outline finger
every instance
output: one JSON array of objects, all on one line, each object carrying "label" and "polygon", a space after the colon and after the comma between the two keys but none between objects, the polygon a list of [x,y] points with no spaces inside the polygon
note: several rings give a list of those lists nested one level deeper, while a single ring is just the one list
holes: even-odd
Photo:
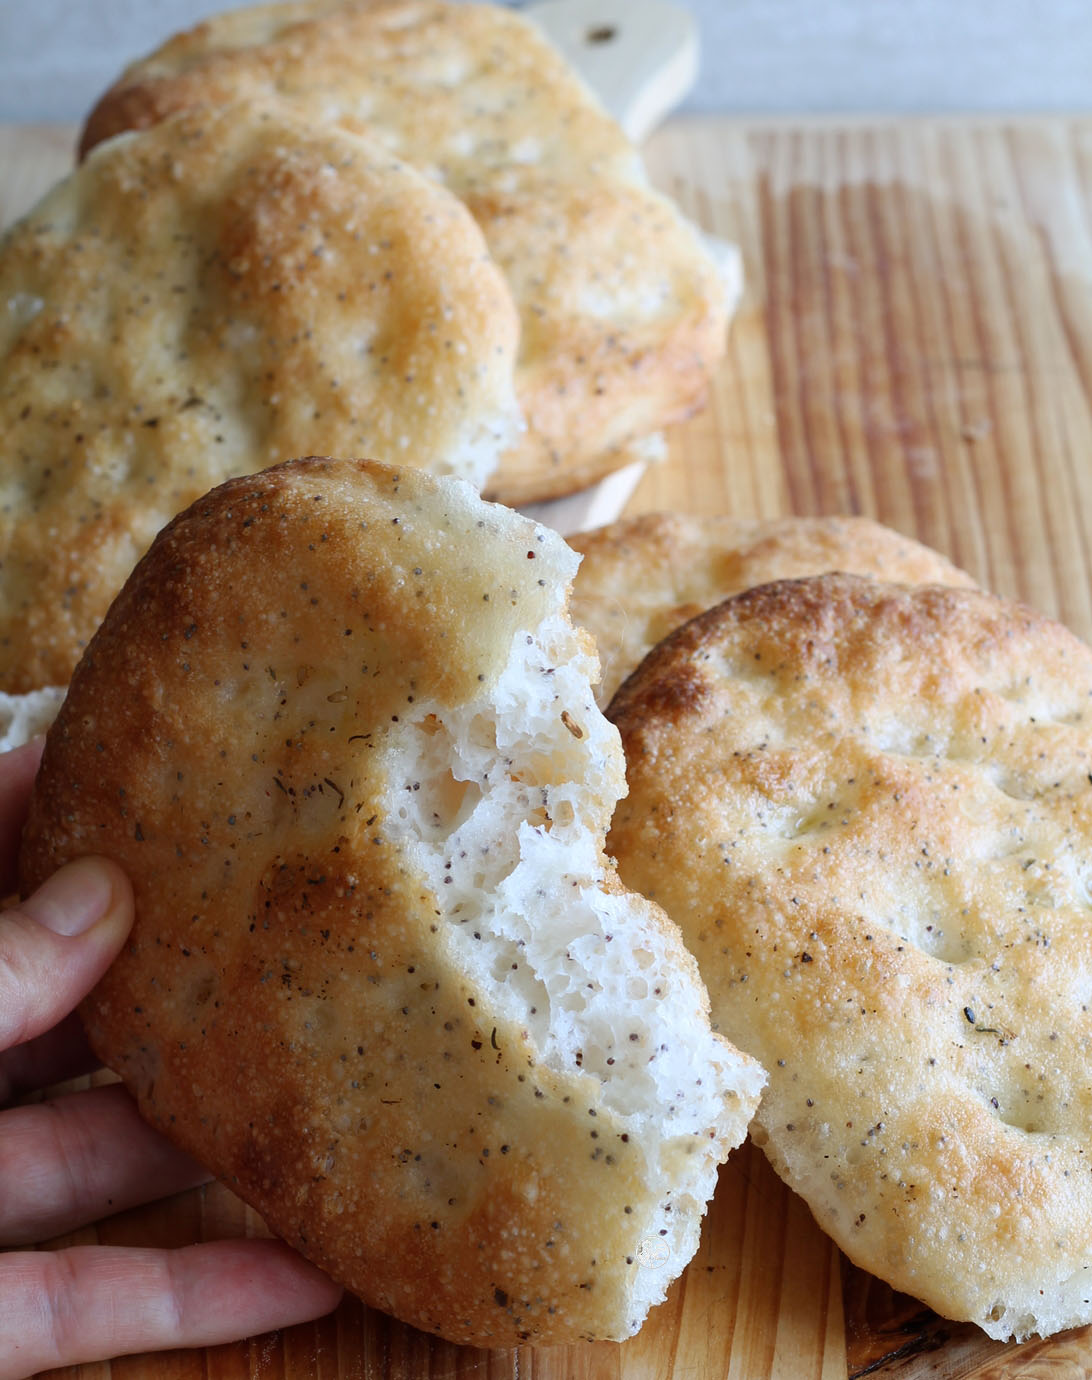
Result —
[{"label": "finger", "polygon": [[207,1182],[211,1175],[142,1120],[131,1097],[120,1084],[115,1084],[0,1113],[0,1247],[38,1242],[111,1214]]},{"label": "finger", "polygon": [[90,1047],[78,1015],[73,1013],[36,1039],[0,1053],[0,1108],[24,1093],[38,1090],[93,1071],[101,1067],[101,1062]]},{"label": "finger", "polygon": [[279,1242],[242,1240],[199,1244],[174,1251],[95,1246],[74,1247],[60,1252],[14,1252],[0,1257],[0,1380],[21,1380],[43,1369],[168,1348],[211,1346],[319,1317],[334,1308],[342,1291],[331,1280]]},{"label": "finger", "polygon": [[66,865],[16,908],[0,912],[0,1050],[41,1035],[68,1014],[105,971],[121,947],[133,921],[132,890],[122,870],[104,859],[85,858]]},{"label": "finger", "polygon": [[32,786],[40,762],[45,740],[40,738],[17,749],[0,755],[0,895],[7,896],[16,889],[17,863],[20,839],[26,818]]}]

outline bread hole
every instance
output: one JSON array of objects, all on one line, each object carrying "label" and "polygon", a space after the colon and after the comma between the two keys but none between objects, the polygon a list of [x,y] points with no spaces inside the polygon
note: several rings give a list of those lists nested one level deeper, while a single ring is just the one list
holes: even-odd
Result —
[{"label": "bread hole", "polygon": [[480,788],[472,782],[457,779],[449,769],[433,778],[428,787],[428,797],[431,808],[431,825],[438,834],[444,835],[451,834],[469,815],[482,794]]},{"label": "bread hole", "polygon": [[457,775],[453,769],[449,738],[441,720],[435,714],[426,714],[409,728],[411,736],[405,747],[405,767],[401,779],[402,785],[391,812],[415,837],[439,844],[451,835],[472,815],[482,796],[481,785]]},{"label": "bread hole", "polygon": [[183,989],[179,992],[180,1004],[191,1013],[194,1020],[203,1020],[205,1011],[217,990],[218,984],[216,974],[203,965],[197,953],[184,956],[184,962],[201,964],[201,971],[187,973],[183,968],[183,974],[186,979]]},{"label": "bread hole", "polygon": [[1086,705],[1084,708],[1079,708],[1063,712],[1057,711],[1053,714],[1049,722],[1049,726],[1070,728],[1085,725],[1088,709]]},{"label": "bread hole", "polygon": [[1092,871],[1084,869],[1076,872],[1072,880],[1072,886],[1074,901],[1078,907],[1092,907]]},{"label": "bread hole", "polygon": [[[1028,852],[1028,842],[1024,832],[1018,827],[1013,825],[1009,827],[996,829],[987,842],[987,848],[980,856],[983,862],[999,862],[1014,858],[1026,856]],[[981,805],[976,813],[974,801],[967,801],[963,813],[973,823],[981,825],[983,813]]]},{"label": "bread hole", "polygon": [[244,353],[253,347],[258,338],[258,329],[252,322],[233,320],[228,325],[225,332],[225,344],[227,352],[234,354]]},{"label": "bread hole", "polygon": [[782,836],[787,839],[798,839],[829,830],[837,824],[843,822],[843,815],[839,802],[832,800],[820,805],[814,806],[803,814],[795,812],[786,816]]},{"label": "bread hole", "polygon": [[[556,1010],[575,1014],[585,1012],[587,1005],[587,994],[579,983],[574,983],[572,974],[563,970],[555,970],[545,979],[545,987]],[[595,990],[599,984],[595,984],[591,990]]]},{"label": "bread hole", "polygon": [[[1022,1066],[1018,1055],[1009,1060],[1011,1049],[1007,1044],[1003,1050],[996,1042],[997,1033],[985,1030],[979,1024],[972,1039],[990,1041],[993,1047],[984,1053],[991,1066],[980,1068],[975,1090],[993,1116],[1004,1125],[1023,1134],[1034,1135],[1051,1135],[1057,1132],[1058,1108],[1046,1083],[1035,1081],[1035,1076]],[[1061,1115],[1063,1123],[1066,1115],[1063,1111]],[[1024,1078],[1033,1079],[1029,1084]]]},{"label": "bread hole", "polygon": [[387,34],[392,35],[408,29],[421,22],[419,11],[414,7],[392,7],[389,13],[384,15],[384,28]]},{"label": "bread hole", "polygon": [[1019,710],[1023,724],[1014,727],[1025,727],[1033,731],[1043,728],[1060,727],[1071,727],[1084,721],[1088,706],[1080,702],[1076,705],[1046,699],[1041,693],[1045,686],[1033,686],[1032,679],[1028,677],[1018,685],[1011,686],[995,692],[997,698]]},{"label": "bread hole", "polygon": [[478,714],[471,719],[466,731],[467,744],[470,748],[494,754],[497,750],[497,735],[495,718],[484,714]]},{"label": "bread hole", "polygon": [[971,936],[964,930],[946,928],[940,921],[939,912],[917,918],[917,923],[907,924],[904,916],[890,923],[889,927],[904,941],[914,945],[919,951],[941,963],[956,966],[972,961],[981,956]]},{"label": "bread hole", "polygon": [[999,763],[988,762],[981,764],[984,775],[998,791],[1009,799],[1024,802],[1036,799],[1042,792],[1038,785]]},{"label": "bread hole", "polygon": [[1033,1115],[1029,1106],[1019,1108],[1003,1102],[994,1095],[988,1101],[992,1111],[1003,1124],[1027,1134],[1040,1134],[1047,1130],[1041,1118]]},{"label": "bread hole", "polygon": [[992,692],[997,698],[1007,703],[1023,706],[1027,703],[1031,686],[1031,677],[1025,677],[1020,683],[997,688]]},{"label": "bread hole", "polygon": [[[735,692],[748,688],[747,703],[740,706],[740,712],[746,712],[752,728],[753,741],[760,741],[769,726],[765,719],[780,722],[775,708],[779,692],[773,669],[764,662],[739,660],[727,649],[714,646],[702,648],[693,659],[698,668],[707,668],[715,683],[731,683]],[[768,716],[763,713],[763,706],[768,706],[776,712]]]}]

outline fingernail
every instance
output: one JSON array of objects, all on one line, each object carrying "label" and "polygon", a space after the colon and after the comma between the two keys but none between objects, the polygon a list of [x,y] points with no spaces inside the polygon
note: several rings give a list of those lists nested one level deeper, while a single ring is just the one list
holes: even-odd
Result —
[{"label": "fingernail", "polygon": [[57,935],[72,936],[86,932],[109,911],[114,896],[110,873],[94,859],[79,859],[65,866],[52,876],[20,906],[21,912]]}]

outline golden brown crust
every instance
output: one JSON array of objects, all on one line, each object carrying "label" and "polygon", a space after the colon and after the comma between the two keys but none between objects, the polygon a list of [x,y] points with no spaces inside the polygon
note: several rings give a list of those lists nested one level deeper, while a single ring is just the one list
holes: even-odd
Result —
[{"label": "golden brown crust", "polygon": [[875,576],[895,583],[973,586],[973,580],[937,552],[867,518],[846,516],[753,520],[721,515],[648,513],[566,538],[583,557],[574,586],[572,606],[574,620],[593,634],[603,670],[596,697],[603,706],[649,650],[677,626],[724,599],[747,588],[776,580],[837,571]]},{"label": "golden brown crust", "polygon": [[186,106],[275,96],[290,100],[312,118],[364,131],[448,186],[472,210],[521,310],[522,338],[517,388],[530,428],[508,452],[488,488],[492,496],[512,505],[561,496],[633,460],[640,442],[700,405],[710,369],[723,353],[727,314],[726,287],[716,266],[671,205],[648,188],[633,147],[535,27],[503,6],[419,0],[337,5],[321,0],[234,11],[208,20],[129,68],[93,110],[82,139],[84,150],[121,129],[145,127]]},{"label": "golden brown crust", "polygon": [[520,312],[522,333],[515,382],[528,427],[519,444],[508,451],[485,486],[490,495],[510,505],[556,498],[586,486],[642,456],[642,443],[652,434],[691,415],[702,404],[711,366],[723,353],[727,324],[724,288],[713,261],[707,259],[673,205],[647,188],[618,181],[583,186],[527,177],[517,198],[463,194],[512,290]]},{"label": "golden brown crust", "polygon": [[[644,1314],[636,1246],[674,1210],[697,1230],[694,1167],[724,1155],[732,1085],[719,1086],[726,1058],[701,1014],[704,995],[675,931],[655,908],[625,893],[604,866],[601,836],[622,776],[617,740],[591,704],[565,699],[582,736],[568,732],[552,699],[531,758],[479,782],[442,752],[430,768],[425,759],[468,705],[474,741],[489,751],[485,707],[518,649],[561,607],[572,556],[557,537],[455,485],[376,465],[308,460],[229,482],[173,522],[142,560],[82,659],[47,745],[23,845],[23,883],[31,888],[62,861],[89,851],[116,859],[133,879],[138,918],[126,950],[82,1008],[93,1046],[135,1093],[145,1115],[261,1211],[272,1228],[372,1304],[453,1339],[487,1346],[629,1333]],[[540,1050],[536,1010],[514,1005],[536,938],[505,949],[502,999],[464,956],[490,939],[449,910],[464,865],[443,831],[475,791],[524,792],[546,824],[500,821],[524,858],[565,831],[550,792],[553,772],[594,870],[587,885],[595,905],[618,911],[617,949],[633,933],[648,958],[662,950],[668,984],[695,1019],[675,1096],[705,1076],[712,1116],[687,1130],[662,1107],[635,1127],[590,1065],[667,1058],[630,1024],[563,1068]],[[578,894],[576,871],[540,883],[555,897],[539,931],[568,925]],[[466,866],[488,876],[502,850],[485,832]],[[536,685],[566,686],[566,667],[535,663]],[[731,1114],[739,1140],[757,1096],[757,1084]],[[444,887],[425,862],[433,834],[439,854]],[[424,843],[405,821],[424,801]],[[595,784],[568,781],[575,763]]]},{"label": "golden brown crust", "polygon": [[151,131],[103,147],[7,235],[0,246],[0,300],[12,303],[0,331],[0,423],[5,435],[0,540],[0,689],[10,692],[66,683],[75,661],[136,559],[168,518],[222,479],[320,448],[467,472],[485,448],[496,457],[515,418],[511,379],[518,325],[504,281],[488,259],[478,228],[456,199],[374,146],[337,128],[313,130],[282,109],[227,109],[183,114]]},{"label": "golden brown crust", "polygon": [[1092,925],[1089,920],[1092,787],[1092,652],[1060,626],[1025,609],[966,589],[902,588],[833,574],[751,589],[701,615],[660,644],[618,693],[609,712],[623,733],[630,792],[617,811],[610,840],[624,881],[660,902],[680,925],[709,985],[714,1022],[767,1066],[771,1079],[754,1127],[774,1165],[853,1260],[950,1317],[975,1320],[996,1336],[1053,1330],[1089,1320],[1092,1098],[1087,1072],[1092,1038]]}]

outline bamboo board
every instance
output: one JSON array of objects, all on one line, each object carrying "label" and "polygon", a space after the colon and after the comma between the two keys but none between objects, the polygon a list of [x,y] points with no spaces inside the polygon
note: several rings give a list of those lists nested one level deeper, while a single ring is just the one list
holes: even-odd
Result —
[{"label": "bamboo board", "polygon": [[[724,511],[746,517],[851,512],[867,514],[940,549],[996,591],[1031,602],[1092,638],[1092,120],[762,121],[675,118],[652,139],[647,155],[652,177],[709,230],[742,244],[748,279],[745,297],[706,410],[674,434],[670,461],[648,470],[628,510]],[[482,1353],[450,1347],[348,1302],[324,1321],[213,1350],[140,1357],[52,1372],[53,1380],[496,1380],[836,1380],[868,1375],[951,1380],[1092,1374],[1092,1328],[1021,1346],[991,1343],[973,1328],[942,1322],[844,1262],[757,1152],[746,1146],[725,1166],[699,1254],[638,1338],[620,1346]],[[220,1187],[212,1186],[105,1222],[64,1240],[171,1245],[211,1236],[261,1231],[260,1222]],[[55,129],[0,129],[0,222],[10,219],[67,166],[73,132]]]}]

